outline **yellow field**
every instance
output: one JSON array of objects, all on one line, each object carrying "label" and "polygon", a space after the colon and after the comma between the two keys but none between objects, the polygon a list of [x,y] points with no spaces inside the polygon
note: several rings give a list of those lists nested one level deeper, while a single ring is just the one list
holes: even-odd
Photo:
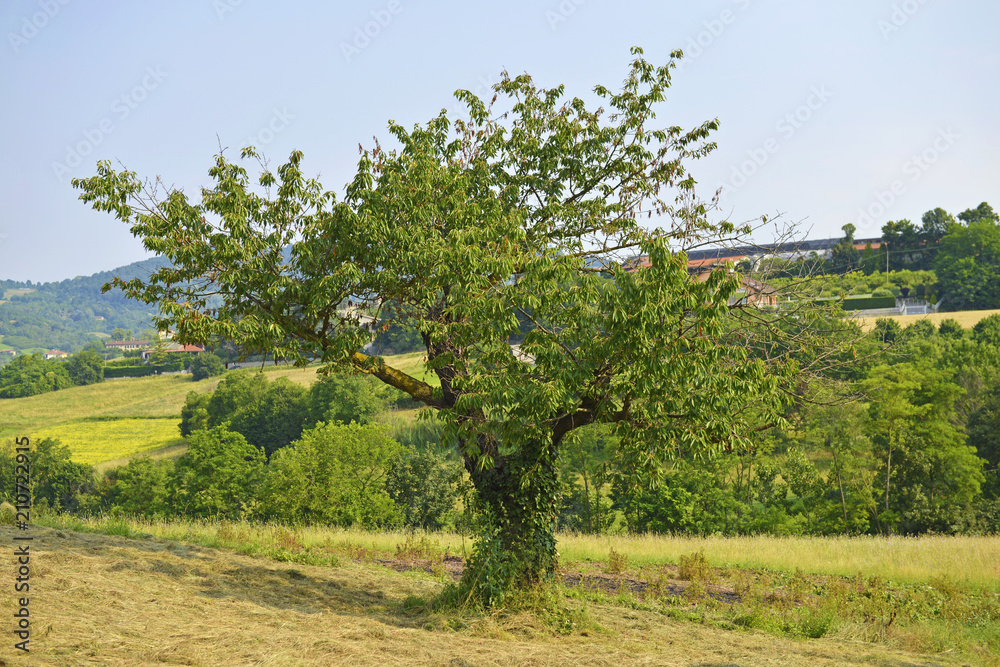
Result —
[{"label": "yellow field", "polygon": [[[982,319],[991,315],[998,314],[1000,310],[982,310],[978,311],[966,311],[946,312],[918,315],[894,316],[890,318],[895,320],[904,328],[919,320],[926,319],[930,321],[937,327],[944,319],[955,319],[964,329],[970,329]],[[864,331],[870,331],[875,325],[876,320],[882,318],[869,318],[863,317],[858,319]]]},{"label": "yellow field", "polygon": [[185,442],[179,436],[178,419],[170,417],[153,419],[118,419],[106,421],[76,421],[38,430],[30,435],[34,438],[56,438],[70,449],[73,461],[92,465],[110,460],[121,459]]}]

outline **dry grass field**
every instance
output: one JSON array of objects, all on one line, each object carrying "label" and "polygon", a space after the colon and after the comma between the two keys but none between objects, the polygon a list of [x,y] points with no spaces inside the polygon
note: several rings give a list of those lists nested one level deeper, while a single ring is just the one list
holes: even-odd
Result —
[{"label": "dry grass field", "polygon": [[[937,327],[944,319],[955,319],[964,329],[970,329],[983,318],[999,313],[1000,310],[982,310],[978,311],[964,311],[935,313],[923,315],[916,315],[896,316],[889,318],[895,320],[904,328],[916,321],[926,319],[930,321]],[[863,318],[858,318],[864,331],[870,331],[875,325],[877,318]]]},{"label": "dry grass field", "polygon": [[[560,617],[553,618],[540,607],[491,614],[430,611],[425,602],[442,589],[444,576],[401,567],[355,550],[356,559],[343,553],[335,567],[288,563],[151,535],[136,538],[38,527],[33,528],[30,657],[13,650],[13,634],[0,632],[0,664],[7,666],[94,665],[135,667],[166,664],[199,666],[442,665],[460,666],[561,665],[808,666],[849,665],[998,665],[995,654],[922,644],[905,631],[889,628],[878,641],[865,637],[850,623],[819,639],[795,638],[716,622],[707,599],[682,598],[669,604],[652,597],[620,594],[565,595]],[[13,594],[6,585],[0,597],[0,613],[9,620],[14,610]],[[0,526],[0,545],[12,545],[12,529]]]}]

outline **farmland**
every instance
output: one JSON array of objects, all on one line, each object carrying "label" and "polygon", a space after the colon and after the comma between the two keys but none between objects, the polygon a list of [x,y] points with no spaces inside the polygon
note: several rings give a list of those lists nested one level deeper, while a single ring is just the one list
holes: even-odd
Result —
[{"label": "farmland", "polygon": [[54,438],[70,448],[73,461],[92,465],[111,460],[122,459],[172,446],[182,445],[184,441],[179,436],[176,419],[171,417],[159,418],[83,419],[33,431],[34,438]]},{"label": "farmland", "polygon": [[[57,437],[70,448],[78,462],[95,463],[151,451],[174,444],[173,440],[179,436],[178,426],[180,412],[188,392],[208,393],[217,386],[220,376],[194,382],[189,374],[108,380],[98,384],[71,388],[28,397],[3,400],[0,418],[0,439],[27,435],[33,437]],[[274,367],[263,370],[271,381],[283,376],[306,387],[316,380],[315,368]],[[104,436],[114,438],[115,446],[106,455],[98,454]]]},{"label": "farmland", "polygon": [[[896,321],[904,328],[917,321],[926,319],[938,327],[942,321],[949,319],[955,320],[965,329],[970,329],[981,320],[991,315],[998,314],[1000,310],[978,310],[974,311],[967,311],[945,312],[900,316],[893,316],[889,318]],[[869,331],[874,328],[876,320],[881,318],[867,317],[858,318],[864,331]]]}]

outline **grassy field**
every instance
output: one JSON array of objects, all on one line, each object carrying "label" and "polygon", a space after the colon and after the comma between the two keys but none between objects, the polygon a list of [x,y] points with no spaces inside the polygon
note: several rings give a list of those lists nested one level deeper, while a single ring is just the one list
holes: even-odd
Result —
[{"label": "grassy field", "polygon": [[[98,384],[71,388],[34,396],[0,401],[0,439],[24,436],[37,437],[57,437],[73,451],[74,458],[82,462],[95,463],[112,459],[125,459],[132,454],[170,447],[179,435],[180,412],[188,392],[208,393],[216,387],[221,376],[194,382],[189,374],[106,380]],[[315,368],[274,367],[263,370],[270,380],[285,377],[299,385],[310,386],[316,379]],[[96,458],[101,449],[110,444],[108,459]]]},{"label": "grassy field", "polygon": [[[832,574],[775,573],[762,567],[717,567],[747,551],[747,561],[778,560],[783,569],[807,562],[823,573],[825,549],[842,550],[859,567],[901,547],[892,540],[828,541],[758,538],[732,543],[732,554],[716,560],[708,549],[723,550],[725,542],[670,538],[604,541],[562,536],[559,541],[565,583],[525,597],[504,611],[485,613],[466,608],[441,610],[432,603],[460,566],[462,537],[449,535],[290,528],[239,523],[158,523],[54,516],[41,519],[32,546],[33,580],[40,584],[32,598],[33,640],[30,665],[350,665],[806,665],[1000,665],[1000,604],[996,594],[955,583],[971,569],[955,559],[945,559],[936,573],[914,585],[898,586],[871,575],[843,579]],[[949,549],[970,552],[983,562],[996,562],[997,542],[925,538],[908,542],[905,553],[929,564]],[[673,564],[650,566],[637,563],[676,560],[704,549],[714,567],[703,571]],[[609,552],[593,563],[573,563],[569,559],[598,553],[610,543],[619,556],[613,563]],[[887,569],[894,577],[918,576],[901,559]],[[0,613],[13,614],[12,595],[0,595]],[[10,541],[12,529],[0,527],[0,541]],[[17,656],[7,665],[28,665]]]},{"label": "grassy field", "polygon": [[[991,315],[1000,313],[1000,310],[982,310],[978,311],[963,311],[934,313],[923,315],[894,316],[890,318],[895,320],[904,328],[919,320],[926,319],[930,321],[937,327],[944,319],[955,319],[964,329],[970,329],[982,319]],[[876,320],[881,318],[858,318],[864,331],[870,331],[875,325]]]},{"label": "grassy field", "polygon": [[[208,393],[216,387],[221,376],[193,382],[190,375],[170,375],[138,378],[111,379],[98,384],[71,388],[34,396],[0,401],[0,438],[33,433],[41,429],[95,417],[119,418],[128,417],[178,417],[188,392]],[[315,368],[265,368],[265,374],[272,380],[285,376],[297,384],[309,387],[316,378]]]},{"label": "grassy field", "polygon": [[[34,396],[0,401],[0,439],[19,437],[57,437],[72,450],[75,460],[95,464],[113,461],[124,463],[134,454],[154,452],[159,455],[176,456],[180,412],[188,392],[208,393],[216,388],[221,376],[194,382],[189,374],[106,380],[99,384],[71,388]],[[263,371],[270,381],[284,377],[297,384],[308,387],[317,379],[316,368],[266,367]],[[424,376],[420,371],[421,353],[386,358],[389,363],[406,372]],[[436,376],[428,375],[426,380],[439,387]],[[252,364],[244,363],[244,370],[258,370]],[[410,419],[414,410],[396,417]]]}]

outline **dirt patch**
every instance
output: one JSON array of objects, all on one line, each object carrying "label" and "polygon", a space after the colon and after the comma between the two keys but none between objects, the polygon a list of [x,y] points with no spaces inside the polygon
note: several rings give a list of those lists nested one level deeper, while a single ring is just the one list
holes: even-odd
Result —
[{"label": "dirt patch", "polygon": [[[562,571],[562,582],[569,587],[586,589],[613,595],[626,591],[634,595],[643,596],[654,594],[658,596],[684,596],[692,582],[674,578],[664,578],[661,573],[654,581],[627,575],[611,575],[572,569]],[[429,559],[407,559],[375,558],[370,561],[398,572],[419,571],[438,576],[446,575],[453,582],[460,581],[464,568],[464,560],[457,556],[446,556],[440,561]],[[708,583],[705,587],[708,596],[718,601],[728,603],[738,603],[742,600],[732,587]]]}]

